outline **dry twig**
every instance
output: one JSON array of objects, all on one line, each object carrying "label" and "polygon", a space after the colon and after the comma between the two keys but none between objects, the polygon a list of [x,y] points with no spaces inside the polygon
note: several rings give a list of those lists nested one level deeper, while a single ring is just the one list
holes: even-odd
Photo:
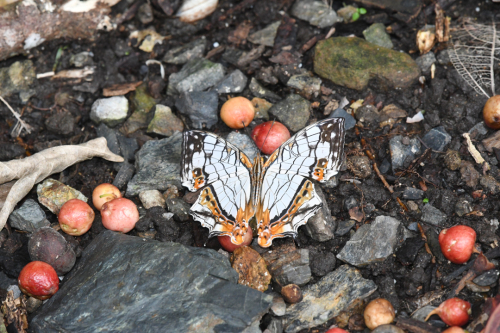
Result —
[{"label": "dry twig", "polygon": [[71,165],[97,156],[113,162],[122,162],[125,160],[120,156],[116,155],[109,150],[105,138],[98,138],[79,145],[69,145],[50,148],[23,159],[9,161],[4,163],[0,161],[0,185],[15,179],[18,179],[11,189],[0,212],[0,230],[2,230],[10,214],[13,210],[16,204],[26,196],[35,184],[40,182],[50,175],[61,172]]},{"label": "dry twig", "polygon": [[14,116],[18,121],[16,124],[13,128],[11,133],[13,137],[18,137],[24,128],[28,133],[31,133],[32,127],[24,122],[21,118],[21,117],[7,102],[2,96],[0,96],[0,100],[5,104]]}]

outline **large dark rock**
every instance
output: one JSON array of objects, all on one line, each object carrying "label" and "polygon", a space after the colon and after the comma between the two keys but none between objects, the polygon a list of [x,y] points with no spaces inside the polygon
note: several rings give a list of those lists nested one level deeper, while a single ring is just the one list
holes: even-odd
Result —
[{"label": "large dark rock", "polygon": [[262,315],[266,313],[272,302],[272,297],[247,287],[237,284],[238,274],[231,268],[228,260],[223,255],[208,249],[187,247],[177,243],[163,243],[106,231],[94,239],[84,252],[82,258],[65,280],[61,288],[43,307],[31,322],[31,331],[36,332],[96,332],[100,331],[115,332],[192,332],[200,330],[214,332],[241,332],[250,326],[256,327]]}]

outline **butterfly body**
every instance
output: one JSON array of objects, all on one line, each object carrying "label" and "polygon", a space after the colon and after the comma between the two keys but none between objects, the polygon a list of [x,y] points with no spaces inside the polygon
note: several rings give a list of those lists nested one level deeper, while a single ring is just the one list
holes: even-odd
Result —
[{"label": "butterfly body", "polygon": [[298,227],[306,223],[321,207],[321,201],[310,178],[322,182],[327,180],[337,173],[343,156],[344,134],[344,120],[340,118],[331,118],[307,127],[291,138],[266,159],[259,155],[251,162],[249,158],[237,148],[214,134],[200,131],[189,131],[184,133],[181,173],[183,185],[192,191],[202,189],[198,199],[190,211],[194,218],[210,230],[210,236],[221,235],[230,236],[233,244],[242,244],[245,233],[252,232],[248,222],[255,216],[257,224],[258,244],[263,247],[270,247],[273,239],[296,235]]}]

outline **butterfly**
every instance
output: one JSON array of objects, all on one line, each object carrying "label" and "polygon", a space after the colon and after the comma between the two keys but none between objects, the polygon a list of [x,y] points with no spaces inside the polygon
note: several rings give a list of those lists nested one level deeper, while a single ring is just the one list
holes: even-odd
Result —
[{"label": "butterfly", "polygon": [[322,206],[322,202],[315,190],[312,180],[324,182],[337,174],[342,162],[345,134],[343,118],[332,118],[317,122],[301,130],[283,144],[266,159],[259,155],[252,161],[235,146],[216,135],[208,132],[193,130],[184,132],[181,171],[182,184],[193,192],[201,190],[198,198],[190,210],[190,214],[205,227],[209,229],[209,237],[218,236],[230,236],[232,244],[240,245],[246,233],[252,231],[249,223],[252,218],[256,218],[258,243],[262,248],[271,246],[273,239],[290,236],[295,237],[300,226],[305,224]]}]

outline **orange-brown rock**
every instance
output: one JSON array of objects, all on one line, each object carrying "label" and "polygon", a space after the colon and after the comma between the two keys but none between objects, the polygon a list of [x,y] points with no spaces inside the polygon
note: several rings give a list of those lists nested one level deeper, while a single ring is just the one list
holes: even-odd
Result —
[{"label": "orange-brown rock", "polygon": [[238,283],[260,291],[266,291],[271,280],[271,275],[268,270],[265,262],[258,252],[247,246],[243,246],[235,250],[234,251],[231,257],[232,266],[239,275]]},{"label": "orange-brown rock", "polygon": [[303,297],[300,287],[294,284],[289,284],[281,289],[281,293],[284,299],[287,303],[294,304],[299,302],[302,301]]}]

